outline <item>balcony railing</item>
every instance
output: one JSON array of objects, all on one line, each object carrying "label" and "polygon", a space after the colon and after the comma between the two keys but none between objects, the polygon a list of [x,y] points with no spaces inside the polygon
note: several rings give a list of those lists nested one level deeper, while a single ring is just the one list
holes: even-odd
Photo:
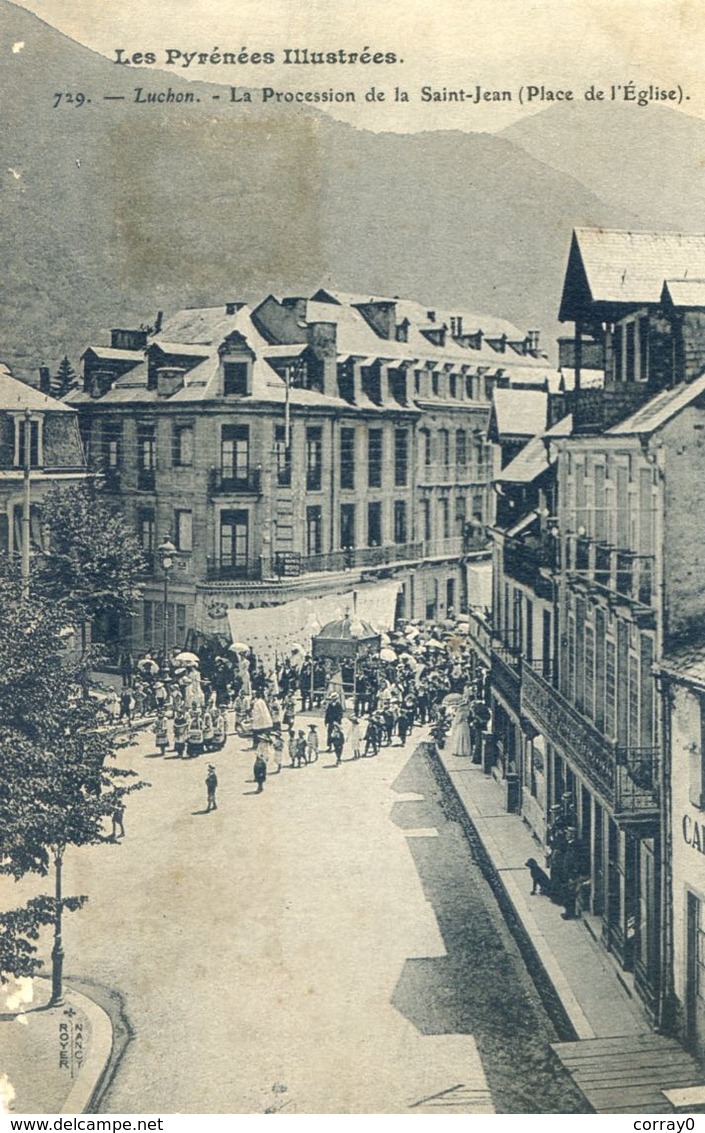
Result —
[{"label": "balcony railing", "polygon": [[655,817],[659,808],[658,748],[623,748],[608,740],[533,666],[524,663],[522,670],[521,695],[521,711],[528,716],[549,742],[559,748],[568,760],[593,786],[604,799],[616,817]]},{"label": "balcony railing", "polygon": [[209,478],[209,486],[210,494],[250,494],[259,495],[261,491],[261,469],[257,467],[244,469],[226,469],[211,468]]},{"label": "balcony railing", "polygon": [[260,560],[250,560],[243,562],[230,562],[216,559],[208,558],[206,575],[207,579],[214,581],[247,580],[259,581],[262,577],[262,568]]},{"label": "balcony railing", "polygon": [[633,551],[616,548],[602,542],[593,542],[586,537],[576,536],[569,545],[569,564],[568,571],[573,577],[589,584],[609,596],[643,607],[651,607],[654,596],[654,556],[639,554]]},{"label": "balcony railing", "polygon": [[491,667],[490,678],[492,687],[498,690],[510,704],[518,710],[520,701],[521,679],[521,662],[518,652],[510,648],[506,644],[499,642],[495,639],[492,643],[491,656]]},{"label": "balcony railing", "polygon": [[[355,568],[384,565],[396,562],[423,558],[423,543],[403,543],[386,545],[379,547],[357,548],[347,548],[336,551],[300,557],[301,573],[324,571],[334,571]],[[275,554],[275,568],[277,557]]]},{"label": "balcony railing", "polygon": [[464,553],[464,541],[461,535],[452,537],[424,540],[423,545],[423,557],[428,558],[444,556],[457,556]]}]

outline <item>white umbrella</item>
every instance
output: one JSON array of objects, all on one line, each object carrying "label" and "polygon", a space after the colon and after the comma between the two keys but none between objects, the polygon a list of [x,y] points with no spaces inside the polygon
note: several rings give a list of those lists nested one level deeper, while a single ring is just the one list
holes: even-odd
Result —
[{"label": "white umbrella", "polygon": [[174,660],[178,663],[194,664],[198,664],[199,660],[198,656],[190,652],[182,652],[175,656]]},{"label": "white umbrella", "polygon": [[387,662],[391,662],[397,660],[397,655],[393,649],[386,647],[380,651],[380,657],[383,661]]},{"label": "white umbrella", "polygon": [[241,642],[234,642],[230,647],[230,651],[239,653],[249,651],[249,645]]},{"label": "white umbrella", "polygon": [[155,661],[149,658],[145,658],[139,661],[137,667],[143,672],[148,672],[155,673],[159,671],[159,666]]},{"label": "white umbrella", "polygon": [[462,694],[458,693],[450,693],[443,699],[442,703],[444,707],[454,707],[463,700]]}]

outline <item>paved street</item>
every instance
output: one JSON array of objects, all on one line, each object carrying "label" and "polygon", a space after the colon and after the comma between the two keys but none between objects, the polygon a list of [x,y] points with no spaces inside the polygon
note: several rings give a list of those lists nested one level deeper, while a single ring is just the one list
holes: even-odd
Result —
[{"label": "paved street", "polygon": [[66,892],[89,892],[90,903],[66,922],[67,972],[120,990],[134,1035],[101,1106],[105,1112],[396,1112],[445,1109],[450,1112],[572,1112],[583,1103],[547,1050],[554,1033],[457,823],[447,816],[425,757],[415,750],[419,732],[407,748],[384,749],[379,757],[333,767],[333,756],[322,754],[317,764],[271,776],[261,796],[251,781],[252,753],[234,739],[215,759],[220,780],[217,813],[204,814],[206,759],[191,762],[151,757],[149,736],[121,757],[153,785],[130,800],[125,819],[127,836],[121,845],[94,848],[69,857]]}]

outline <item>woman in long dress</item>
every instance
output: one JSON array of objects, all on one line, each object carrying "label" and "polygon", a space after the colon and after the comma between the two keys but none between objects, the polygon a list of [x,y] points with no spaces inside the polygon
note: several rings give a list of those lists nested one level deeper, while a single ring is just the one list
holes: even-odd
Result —
[{"label": "woman in long dress", "polygon": [[446,750],[453,755],[465,757],[470,757],[472,753],[472,742],[470,728],[470,702],[464,698],[457,705],[450,734],[447,741]]}]

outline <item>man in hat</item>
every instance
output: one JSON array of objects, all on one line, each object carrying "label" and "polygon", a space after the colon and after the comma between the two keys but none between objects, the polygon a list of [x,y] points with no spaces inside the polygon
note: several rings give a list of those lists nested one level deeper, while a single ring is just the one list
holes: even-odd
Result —
[{"label": "man in hat", "polygon": [[215,766],[209,763],[206,779],[207,795],[207,804],[206,813],[217,809],[216,797],[216,793],[218,782]]}]

